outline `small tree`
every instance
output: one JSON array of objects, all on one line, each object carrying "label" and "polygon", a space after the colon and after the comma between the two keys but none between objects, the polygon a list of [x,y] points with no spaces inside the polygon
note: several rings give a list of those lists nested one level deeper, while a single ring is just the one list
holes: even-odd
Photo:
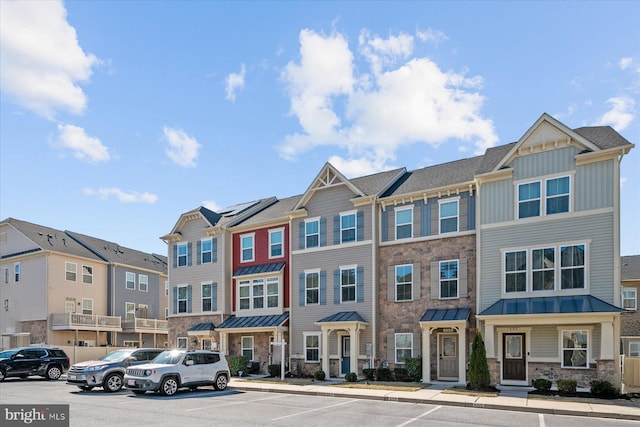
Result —
[{"label": "small tree", "polygon": [[477,333],[472,344],[472,350],[470,358],[469,377],[470,387],[475,390],[480,390],[489,386],[490,384],[490,374],[486,354],[485,344],[480,333]]}]

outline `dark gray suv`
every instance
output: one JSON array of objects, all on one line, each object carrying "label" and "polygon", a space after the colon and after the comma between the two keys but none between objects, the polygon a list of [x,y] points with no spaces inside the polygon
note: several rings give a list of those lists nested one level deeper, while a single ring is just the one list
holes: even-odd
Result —
[{"label": "dark gray suv", "polygon": [[2,351],[0,354],[0,383],[7,377],[16,377],[25,378],[29,376],[41,376],[51,380],[57,380],[69,366],[69,358],[63,350],[58,348],[42,347],[21,347]]},{"label": "dark gray suv", "polygon": [[67,384],[76,386],[85,391],[89,391],[95,387],[101,387],[108,392],[118,392],[123,386],[123,379],[125,371],[127,367],[141,364],[148,363],[158,355],[163,352],[163,349],[143,348],[138,349],[137,348],[127,349],[116,350],[107,354],[96,360],[85,361],[72,365],[67,375]]}]

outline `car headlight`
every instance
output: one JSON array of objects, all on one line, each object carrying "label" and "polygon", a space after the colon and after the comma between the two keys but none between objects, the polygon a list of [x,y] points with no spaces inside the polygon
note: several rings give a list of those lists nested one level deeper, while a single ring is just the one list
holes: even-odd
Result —
[{"label": "car headlight", "polygon": [[88,368],[87,371],[97,371],[105,369],[108,365],[99,365],[97,366],[93,366]]},{"label": "car headlight", "polygon": [[153,370],[149,369],[148,369],[144,371],[144,376],[149,376],[153,374]]}]

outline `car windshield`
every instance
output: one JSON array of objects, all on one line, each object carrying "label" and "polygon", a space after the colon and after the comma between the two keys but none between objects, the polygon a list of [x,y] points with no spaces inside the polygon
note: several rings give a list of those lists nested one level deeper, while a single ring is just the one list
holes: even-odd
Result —
[{"label": "car windshield", "polygon": [[119,361],[123,360],[131,355],[132,351],[126,350],[116,350],[101,357],[97,360],[104,361]]},{"label": "car windshield", "polygon": [[164,351],[154,359],[153,358],[153,363],[160,364],[177,364],[184,352],[180,351]]},{"label": "car windshield", "polygon": [[13,350],[7,350],[0,353],[0,359],[7,359],[11,357],[11,356],[15,354],[20,350],[16,349],[11,349]]}]

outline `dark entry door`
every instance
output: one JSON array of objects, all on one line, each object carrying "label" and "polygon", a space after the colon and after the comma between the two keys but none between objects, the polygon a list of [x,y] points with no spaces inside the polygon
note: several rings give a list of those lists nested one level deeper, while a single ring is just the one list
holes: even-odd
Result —
[{"label": "dark entry door", "polygon": [[521,334],[503,334],[503,380],[526,380],[526,364],[525,341],[525,334],[519,333]]},{"label": "dark entry door", "polygon": [[342,355],[341,374],[345,374],[350,372],[350,336],[346,335],[347,336],[342,336]]}]

